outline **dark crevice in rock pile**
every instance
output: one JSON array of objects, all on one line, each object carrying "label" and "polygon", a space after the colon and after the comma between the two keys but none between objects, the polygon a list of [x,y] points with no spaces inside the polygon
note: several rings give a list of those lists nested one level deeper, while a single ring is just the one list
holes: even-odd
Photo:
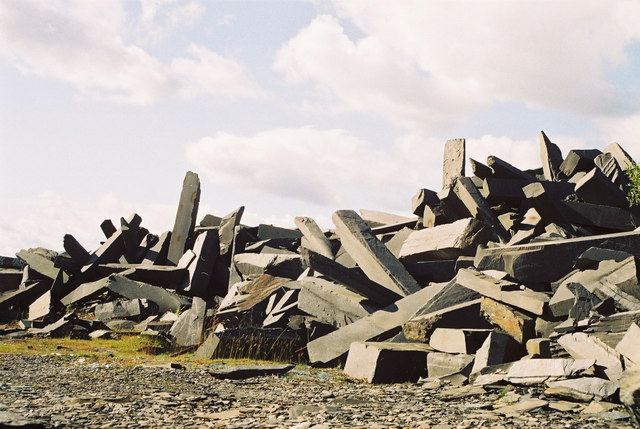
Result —
[{"label": "dark crevice in rock pile", "polygon": [[638,414],[640,347],[640,288],[636,258],[640,255],[640,210],[628,206],[626,170],[634,161],[616,142],[603,149],[572,150],[563,158],[560,149],[541,132],[540,139],[541,169],[524,171],[492,155],[483,163],[469,159],[474,174],[465,177],[465,139],[449,140],[445,146],[442,191],[420,189],[411,201],[412,218],[367,210],[338,210],[333,214],[334,230],[323,232],[310,217],[296,217],[296,229],[242,225],[243,206],[223,218],[208,214],[196,225],[200,193],[199,177],[190,171],[185,178],[173,230],[156,236],[143,227],[140,215],[122,218],[118,227],[108,220],[100,225],[106,240],[91,253],[69,234],[63,238],[64,254],[41,248],[18,251],[17,258],[0,257],[0,318],[14,328],[2,330],[3,338],[20,338],[28,335],[83,338],[105,336],[114,331],[136,331],[168,340],[176,350],[193,351],[198,358],[242,357],[309,362],[318,366],[342,363],[347,376],[378,383],[437,381],[489,392],[501,386],[535,386],[539,395],[517,402],[510,414],[538,409],[574,409],[566,401],[598,404],[625,403],[633,420]]}]

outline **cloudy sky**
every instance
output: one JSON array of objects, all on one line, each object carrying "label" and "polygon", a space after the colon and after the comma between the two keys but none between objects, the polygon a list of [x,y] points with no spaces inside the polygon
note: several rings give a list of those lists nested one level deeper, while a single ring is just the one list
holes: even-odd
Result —
[{"label": "cloudy sky", "polygon": [[468,155],[481,161],[494,154],[522,168],[539,167],[538,134],[541,129],[566,152],[572,148],[601,148],[616,140],[637,159],[640,155],[640,1],[491,1],[314,1],[44,0],[0,0],[0,255],[12,255],[20,249],[39,245],[60,250],[64,233],[71,233],[90,250],[101,240],[100,221],[140,214],[146,227],[158,234],[172,227],[183,178],[188,169],[199,174],[202,184],[200,219],[206,212],[222,216],[244,204],[246,224],[269,223],[290,227],[294,215],[310,215],[328,228],[333,210],[366,208],[408,215],[411,197],[421,186],[440,190],[442,146],[450,138],[466,137]]}]

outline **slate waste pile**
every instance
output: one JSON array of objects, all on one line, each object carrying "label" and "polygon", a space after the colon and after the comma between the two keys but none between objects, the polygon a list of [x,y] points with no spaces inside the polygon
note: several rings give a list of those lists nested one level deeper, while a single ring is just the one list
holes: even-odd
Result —
[{"label": "slate waste pile", "polygon": [[185,178],[173,229],[158,236],[145,229],[136,213],[114,225],[109,219],[100,224],[106,240],[90,252],[69,234],[63,238],[63,253],[40,248],[19,251],[15,257],[0,258],[0,312],[4,325],[3,338],[38,336],[102,337],[130,330],[170,341],[177,350],[193,351],[196,358],[243,357],[306,361],[318,366],[343,362],[346,375],[371,382],[409,382],[435,378],[457,384],[489,387],[503,385],[546,385],[545,395],[576,401],[623,401],[637,414],[640,375],[640,288],[637,263],[640,252],[640,210],[627,202],[628,180],[624,172],[634,161],[617,142],[603,149],[570,150],[563,158],[560,148],[540,132],[541,169],[522,170],[492,155],[484,163],[469,158],[472,174],[465,176],[465,139],[452,139],[445,143],[442,191],[420,189],[411,200],[412,217],[367,210],[337,210],[332,217],[335,229],[323,232],[311,217],[295,218],[296,229],[263,225],[253,227],[242,224],[243,206],[222,218],[207,214],[196,224],[200,195],[199,177],[190,171]]}]

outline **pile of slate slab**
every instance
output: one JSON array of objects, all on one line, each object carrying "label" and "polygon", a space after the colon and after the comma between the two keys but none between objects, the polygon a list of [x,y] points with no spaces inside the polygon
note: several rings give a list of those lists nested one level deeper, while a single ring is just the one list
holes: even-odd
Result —
[{"label": "pile of slate slab", "polygon": [[145,229],[138,214],[121,220],[118,227],[108,220],[100,225],[106,240],[90,253],[70,235],[63,237],[64,254],[40,248],[19,251],[16,258],[0,258],[0,314],[5,321],[14,320],[3,332],[6,338],[26,335],[100,337],[116,331],[136,331],[169,339],[176,348],[194,351],[197,357],[244,357],[310,361],[317,365],[344,363],[345,374],[373,382],[404,382],[426,377],[479,385],[548,383],[548,394],[580,400],[617,398],[620,386],[640,363],[640,290],[637,261],[640,251],[640,211],[627,203],[628,181],[625,170],[634,164],[632,158],[615,142],[604,149],[572,150],[564,156],[542,131],[540,139],[541,169],[524,171],[492,155],[485,164],[469,158],[473,174],[465,177],[465,139],[450,140],[445,143],[442,191],[420,189],[411,201],[411,218],[369,210],[340,210],[333,213],[334,230],[322,231],[311,217],[296,217],[296,229],[242,225],[243,207],[222,218],[207,214],[196,224],[200,193],[199,177],[190,171],[185,178],[173,230],[157,236]]}]

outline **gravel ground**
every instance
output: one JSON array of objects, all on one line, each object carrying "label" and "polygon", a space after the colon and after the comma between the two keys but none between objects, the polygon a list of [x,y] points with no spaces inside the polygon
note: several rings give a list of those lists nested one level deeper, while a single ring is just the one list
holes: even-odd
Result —
[{"label": "gravel ground", "polygon": [[[544,427],[549,429],[572,428],[631,428],[625,410],[619,407],[600,414],[584,414],[579,408],[572,411],[558,411],[546,406],[529,411],[515,410],[513,406],[500,410],[504,406],[529,403],[541,396],[540,391],[525,389],[484,391],[480,388],[444,386],[431,381],[413,384],[373,385],[346,381],[331,371],[295,369],[285,376],[256,377],[240,381],[218,380],[209,375],[207,366],[193,366],[183,370],[155,366],[87,363],[84,359],[66,355],[28,355],[0,354],[0,428],[16,415],[28,420],[41,422],[44,427],[130,428],[137,427],[248,427],[325,428],[344,427],[383,428],[391,427],[434,428],[517,428]],[[564,402],[553,402],[559,406],[571,406]]]}]

